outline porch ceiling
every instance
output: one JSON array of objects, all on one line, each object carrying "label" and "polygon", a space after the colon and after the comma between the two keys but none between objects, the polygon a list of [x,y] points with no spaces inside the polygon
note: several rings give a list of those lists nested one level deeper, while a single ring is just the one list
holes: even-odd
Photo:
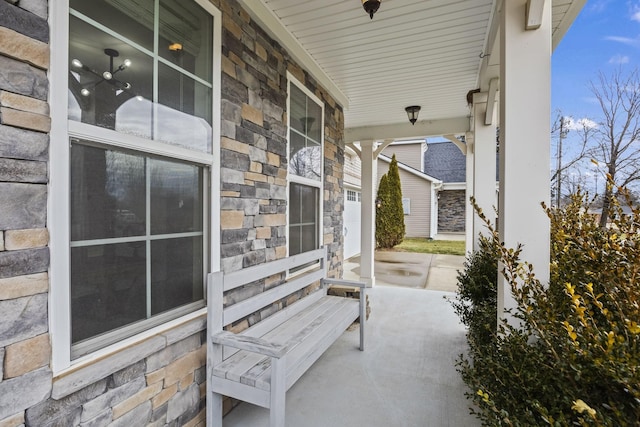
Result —
[{"label": "porch ceiling", "polygon": [[[288,48],[297,61],[313,75],[345,108],[345,124],[348,140],[367,134],[364,130],[390,131],[399,138],[432,134],[428,125],[435,124],[438,132],[451,133],[463,132],[467,129],[457,129],[461,123],[468,125],[469,110],[466,100],[467,91],[481,87],[486,91],[490,79],[499,75],[498,11],[503,0],[383,0],[379,10],[371,20],[362,8],[361,0],[240,0],[249,13],[275,38]],[[553,6],[553,48],[557,45],[587,0],[548,0]],[[403,109],[410,105],[422,105],[418,124],[412,128]]]}]

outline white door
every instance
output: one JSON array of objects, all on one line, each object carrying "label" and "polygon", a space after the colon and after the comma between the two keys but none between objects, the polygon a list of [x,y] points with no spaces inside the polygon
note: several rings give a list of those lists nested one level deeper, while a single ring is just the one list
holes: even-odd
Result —
[{"label": "white door", "polygon": [[343,223],[344,223],[344,258],[345,260],[360,253],[361,247],[361,192],[357,190],[347,189],[345,192],[345,203]]}]

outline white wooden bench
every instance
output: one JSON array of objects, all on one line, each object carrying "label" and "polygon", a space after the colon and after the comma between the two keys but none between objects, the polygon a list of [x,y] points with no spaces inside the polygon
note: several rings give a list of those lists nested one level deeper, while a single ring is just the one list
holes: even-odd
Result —
[{"label": "white wooden bench", "polygon": [[[360,316],[360,350],[364,350],[364,330],[366,302],[365,283],[327,278],[326,247],[317,250],[274,261],[227,274],[220,272],[209,274],[208,281],[207,395],[207,427],[222,426],[222,396],[228,396],[270,409],[270,423],[271,427],[284,426],[286,392],[353,322]],[[314,283],[320,283],[318,288],[238,334],[225,331],[224,327],[261,310]],[[290,278],[282,284],[227,307],[223,307],[223,293],[296,268],[302,270],[289,274]],[[361,287],[360,300],[326,295],[329,283]]]}]

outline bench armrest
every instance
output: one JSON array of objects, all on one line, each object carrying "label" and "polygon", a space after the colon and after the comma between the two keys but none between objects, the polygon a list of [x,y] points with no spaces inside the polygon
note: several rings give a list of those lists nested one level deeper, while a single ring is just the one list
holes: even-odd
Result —
[{"label": "bench armrest", "polygon": [[236,334],[226,331],[221,331],[211,336],[211,341],[217,344],[223,345],[264,355],[277,358],[282,358],[288,351],[291,345],[282,345],[272,343],[260,338]]},{"label": "bench armrest", "polygon": [[324,278],[323,281],[325,284],[329,284],[345,286],[350,286],[362,288],[366,288],[366,284],[363,282],[351,280],[338,279],[332,278]]}]

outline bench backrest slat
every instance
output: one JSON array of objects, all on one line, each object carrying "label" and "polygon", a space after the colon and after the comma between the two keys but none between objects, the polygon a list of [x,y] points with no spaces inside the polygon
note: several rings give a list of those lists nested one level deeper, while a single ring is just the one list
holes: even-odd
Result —
[{"label": "bench backrest slat", "polygon": [[[225,274],[224,281],[224,291],[228,291],[266,277],[312,262],[326,259],[326,246],[319,249],[291,256],[277,260]],[[320,266],[324,269],[324,263]]]},{"label": "bench backrest slat", "polygon": [[264,292],[232,305],[224,309],[223,324],[228,325],[257,311],[273,302],[277,301],[325,277],[325,271],[321,269],[315,271],[302,273],[302,275]]}]

